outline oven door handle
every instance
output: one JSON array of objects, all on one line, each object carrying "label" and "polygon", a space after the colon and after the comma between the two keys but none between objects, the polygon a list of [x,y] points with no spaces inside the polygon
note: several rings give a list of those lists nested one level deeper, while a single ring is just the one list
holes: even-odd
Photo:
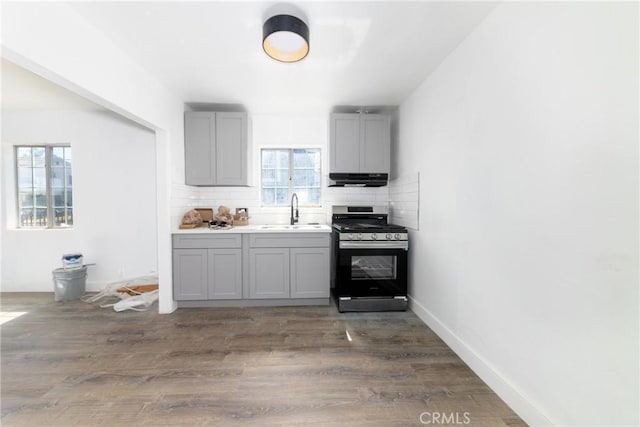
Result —
[{"label": "oven door handle", "polygon": [[408,250],[408,241],[368,241],[364,242],[358,241],[340,241],[339,246],[340,249],[399,249]]}]

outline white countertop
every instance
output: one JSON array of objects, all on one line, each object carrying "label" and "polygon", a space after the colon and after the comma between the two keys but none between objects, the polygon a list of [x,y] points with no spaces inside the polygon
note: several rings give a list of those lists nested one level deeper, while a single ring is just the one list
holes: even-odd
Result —
[{"label": "white countertop", "polygon": [[241,234],[248,233],[331,233],[331,226],[324,224],[297,224],[292,226],[290,225],[264,225],[257,225],[235,226],[229,229],[223,230],[213,230],[206,227],[201,227],[190,229],[175,229],[171,232],[174,234],[208,234],[231,233]]}]

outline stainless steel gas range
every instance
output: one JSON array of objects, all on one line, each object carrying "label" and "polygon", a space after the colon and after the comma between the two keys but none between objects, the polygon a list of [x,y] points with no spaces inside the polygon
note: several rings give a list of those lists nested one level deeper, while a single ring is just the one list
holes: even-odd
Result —
[{"label": "stainless steel gas range", "polygon": [[407,256],[409,245],[407,228],[388,223],[388,206],[332,206],[332,287],[339,312],[352,311],[405,311],[408,305],[407,292]]}]

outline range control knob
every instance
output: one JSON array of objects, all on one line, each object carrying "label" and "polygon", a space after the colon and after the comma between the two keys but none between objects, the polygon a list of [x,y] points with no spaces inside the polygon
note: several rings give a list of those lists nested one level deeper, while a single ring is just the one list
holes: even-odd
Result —
[{"label": "range control knob", "polygon": [[377,240],[377,235],[376,233],[372,233],[371,235],[371,239],[373,240]]},{"label": "range control knob", "polygon": [[347,237],[349,240],[353,240],[354,239],[354,235],[355,234],[351,233],[347,235]]},{"label": "range control knob", "polygon": [[396,233],[394,237],[396,240],[400,240],[401,236],[399,233]]},{"label": "range control knob", "polygon": [[385,237],[386,237],[387,240],[391,240],[393,237],[391,233],[387,233]]},{"label": "range control knob", "polygon": [[360,240],[362,240],[363,236],[362,233],[358,233],[357,235],[357,239]]}]

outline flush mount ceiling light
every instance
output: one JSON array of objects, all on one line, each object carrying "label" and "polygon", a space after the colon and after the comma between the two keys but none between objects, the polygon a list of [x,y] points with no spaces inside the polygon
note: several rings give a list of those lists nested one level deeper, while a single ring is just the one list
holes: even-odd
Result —
[{"label": "flush mount ceiling light", "polygon": [[282,14],[273,16],[266,21],[263,26],[263,50],[272,58],[282,62],[296,62],[306,57],[309,51],[309,29],[305,22],[295,16]]}]

